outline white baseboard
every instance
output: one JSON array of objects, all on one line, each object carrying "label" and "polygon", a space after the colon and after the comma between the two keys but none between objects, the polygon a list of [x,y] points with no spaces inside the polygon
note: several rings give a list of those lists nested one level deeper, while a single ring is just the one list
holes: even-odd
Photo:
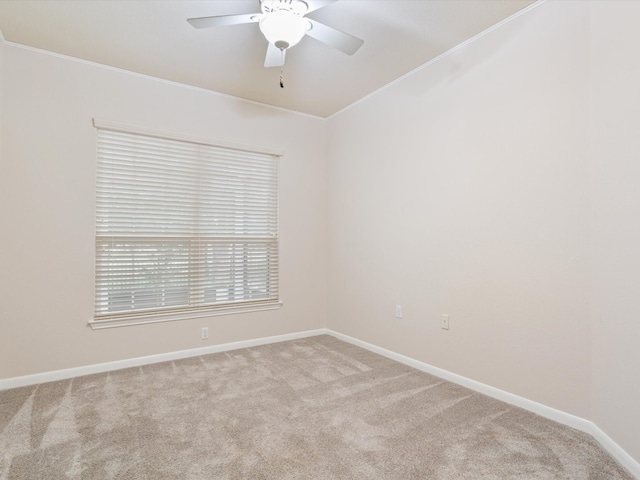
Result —
[{"label": "white baseboard", "polygon": [[636,478],[640,479],[640,464],[624,450],[594,423],[590,421],[508,392],[434,366],[343,334],[332,330],[327,329],[325,333],[344,341],[381,355],[409,366],[470,389],[521,408],[564,425],[577,429],[590,435]]},{"label": "white baseboard", "polygon": [[637,479],[640,479],[640,463],[637,461],[630,455],[594,423],[590,422],[593,430],[585,432],[592,435],[599,444],[606,450]]},{"label": "white baseboard", "polygon": [[67,379],[85,375],[107,372],[127,368],[193,357],[203,355],[280,342],[320,335],[328,333],[326,329],[316,329],[307,331],[235,342],[147,356],[84,366],[29,375],[0,380],[0,391],[8,389]]},{"label": "white baseboard", "polygon": [[85,366],[0,380],[0,390],[8,389],[66,379],[81,376],[168,361],[286,341],[326,334],[425,372],[468,388],[491,397],[522,408],[549,419],[584,432],[592,436],[635,477],[640,479],[640,464],[624,450],[593,422],[587,420],[522,397],[431,365],[329,329],[319,329],[210,346],[180,351]]}]

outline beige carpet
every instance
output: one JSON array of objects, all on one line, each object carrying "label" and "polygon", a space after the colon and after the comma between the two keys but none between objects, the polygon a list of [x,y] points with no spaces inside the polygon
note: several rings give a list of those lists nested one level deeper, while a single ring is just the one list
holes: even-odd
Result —
[{"label": "beige carpet", "polygon": [[587,435],[327,336],[316,337],[94,375],[0,392],[0,480],[9,479],[363,479],[579,479],[608,480],[633,478]]}]

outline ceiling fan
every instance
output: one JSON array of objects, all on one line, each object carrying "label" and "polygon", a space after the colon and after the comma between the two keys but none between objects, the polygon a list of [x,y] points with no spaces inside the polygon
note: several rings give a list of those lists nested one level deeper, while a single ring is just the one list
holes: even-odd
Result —
[{"label": "ceiling fan", "polygon": [[364,41],[358,38],[316,21],[305,17],[305,15],[332,3],[338,0],[260,0],[261,13],[214,16],[193,18],[187,20],[194,28],[204,28],[251,23],[258,23],[261,31],[269,43],[264,64],[265,67],[279,67],[284,65],[286,50],[295,45],[306,35],[316,39],[349,55],[353,55],[362,45]]}]

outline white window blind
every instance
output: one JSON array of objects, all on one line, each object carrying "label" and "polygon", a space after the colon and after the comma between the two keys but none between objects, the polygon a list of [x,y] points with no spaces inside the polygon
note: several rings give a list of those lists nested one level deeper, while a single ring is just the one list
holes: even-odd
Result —
[{"label": "white window blind", "polygon": [[238,307],[258,307],[278,302],[278,156],[134,133],[97,128],[96,280],[94,323],[118,321],[137,323],[169,314],[212,313],[216,311],[232,311]]}]

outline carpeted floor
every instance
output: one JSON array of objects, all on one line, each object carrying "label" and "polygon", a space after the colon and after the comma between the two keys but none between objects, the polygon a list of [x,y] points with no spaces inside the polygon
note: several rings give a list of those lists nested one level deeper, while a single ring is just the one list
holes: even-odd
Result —
[{"label": "carpeted floor", "polygon": [[149,479],[377,479],[587,479],[598,480],[633,479],[590,436],[327,336],[303,339],[83,377],[0,392],[0,479]]}]

